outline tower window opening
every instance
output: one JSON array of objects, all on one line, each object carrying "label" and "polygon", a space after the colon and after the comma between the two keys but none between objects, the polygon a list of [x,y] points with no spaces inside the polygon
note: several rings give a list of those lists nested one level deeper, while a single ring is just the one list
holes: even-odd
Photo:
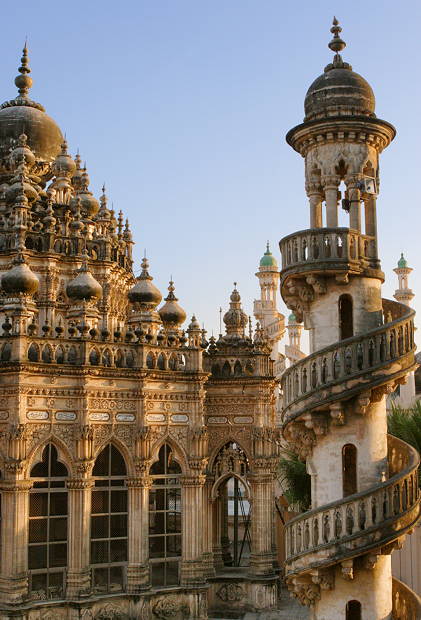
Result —
[{"label": "tower window opening", "polygon": [[352,337],[354,335],[353,324],[353,304],[351,295],[344,294],[339,297],[339,318],[340,338],[341,340]]},{"label": "tower window opening", "polygon": [[362,611],[360,602],[356,600],[352,600],[347,603],[346,610],[346,620],[361,620],[362,616],[361,615],[361,611]]},{"label": "tower window opening", "polygon": [[343,446],[342,453],[342,464],[343,486],[343,496],[346,497],[357,492],[357,448],[352,444],[347,444]]}]

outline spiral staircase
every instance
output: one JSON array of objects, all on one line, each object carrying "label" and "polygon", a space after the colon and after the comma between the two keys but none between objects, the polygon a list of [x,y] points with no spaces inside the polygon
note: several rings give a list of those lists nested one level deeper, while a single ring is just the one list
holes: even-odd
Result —
[{"label": "spiral staircase", "polygon": [[[301,603],[312,606],[319,600],[323,590],[335,588],[333,569],[339,565],[343,579],[352,580],[359,568],[374,568],[378,556],[388,554],[401,545],[406,534],[410,534],[420,516],[420,497],[417,471],[419,463],[418,453],[407,443],[388,435],[388,476],[369,488],[308,511],[289,521],[286,527],[286,553],[285,576],[288,588]],[[283,415],[283,434],[303,459],[309,457],[318,439],[346,424],[350,416],[364,416],[372,402],[378,402],[405,380],[406,375],[415,369],[414,312],[407,306],[394,301],[383,300],[383,314],[379,314],[377,327],[318,350],[288,368],[282,378],[284,404]],[[315,296],[325,294],[330,280],[345,285],[357,276],[382,277],[377,261],[371,256],[372,239],[355,230],[346,228],[314,228],[290,235],[279,242],[282,256],[281,293],[287,305],[300,315]],[[394,579],[392,591],[393,607],[392,617],[396,620],[415,620],[421,618],[421,600],[404,583]]]}]

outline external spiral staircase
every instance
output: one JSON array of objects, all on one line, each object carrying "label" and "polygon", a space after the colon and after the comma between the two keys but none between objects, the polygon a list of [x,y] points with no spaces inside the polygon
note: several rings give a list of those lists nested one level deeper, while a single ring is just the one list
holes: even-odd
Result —
[{"label": "external spiral staircase", "polygon": [[[344,579],[353,579],[357,566],[374,567],[378,555],[387,554],[401,545],[405,535],[411,532],[420,517],[420,497],[417,471],[419,463],[418,453],[409,444],[388,435],[388,477],[370,488],[301,514],[286,525],[286,553],[285,576],[288,587],[303,604],[312,605],[320,598],[321,589],[333,588],[328,569],[340,565]],[[378,317],[378,327],[320,349],[287,369],[282,377],[283,397],[283,434],[304,460],[309,455],[318,437],[334,430],[335,425],[345,424],[348,412],[363,415],[371,403],[378,401],[404,381],[407,374],[415,369],[414,310],[395,301],[383,300],[383,315]],[[284,238],[280,243],[282,256],[281,293],[286,303],[299,315],[312,295],[324,295],[327,278],[335,278],[336,283],[347,283],[353,276],[380,277],[379,265],[371,249],[373,239],[355,230],[344,228],[322,228],[302,231]],[[421,618],[421,600],[404,583],[393,579],[393,619],[410,620]]]}]

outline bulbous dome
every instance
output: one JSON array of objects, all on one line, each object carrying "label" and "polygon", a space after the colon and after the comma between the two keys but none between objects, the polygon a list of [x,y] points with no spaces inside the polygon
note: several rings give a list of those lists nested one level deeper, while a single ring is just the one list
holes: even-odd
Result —
[{"label": "bulbous dome", "polygon": [[279,267],[275,258],[272,254],[269,248],[269,243],[268,241],[266,251],[260,261],[260,267],[273,267],[276,269]]},{"label": "bulbous dome", "polygon": [[88,269],[88,258],[86,254],[84,254],[83,263],[81,267],[78,271],[78,275],[66,285],[66,294],[71,300],[78,301],[93,301],[102,298],[102,288],[98,281],[93,276]]},{"label": "bulbous dome", "polygon": [[328,46],[335,53],[333,62],[327,65],[323,74],[312,83],[307,92],[305,99],[305,121],[335,116],[364,116],[375,117],[375,98],[372,88],[362,76],[354,72],[349,64],[343,61],[339,53],[346,45],[339,35],[342,30],[335,17],[331,31],[334,35]]},{"label": "bulbous dome", "polygon": [[23,255],[19,253],[14,260],[10,269],[1,276],[1,285],[4,291],[9,294],[19,294],[32,295],[36,293],[39,287],[39,281],[26,262]]},{"label": "bulbous dome", "polygon": [[67,142],[65,138],[61,145],[61,150],[59,155],[55,159],[53,165],[53,169],[56,176],[60,176],[63,175],[67,177],[71,177],[74,173],[76,169],[76,164],[72,157],[68,154],[67,149]]},{"label": "bulbous dome", "polygon": [[401,253],[401,256],[398,262],[398,268],[407,268],[408,264],[407,265],[407,261],[404,257],[403,253]]},{"label": "bulbous dome", "polygon": [[241,297],[236,287],[236,283],[234,283],[234,289],[230,297],[230,308],[224,315],[223,319],[226,329],[227,336],[233,336],[242,337],[245,328],[248,322],[248,317],[242,309],[241,306]]},{"label": "bulbous dome", "polygon": [[162,301],[162,294],[152,282],[153,278],[149,275],[148,271],[149,265],[146,256],[142,261],[142,271],[135,284],[128,293],[129,302],[139,304],[146,309],[153,309]]},{"label": "bulbous dome", "polygon": [[164,326],[169,327],[178,327],[184,322],[186,318],[186,314],[184,310],[178,303],[178,298],[175,297],[174,292],[174,288],[173,281],[171,280],[168,287],[169,293],[165,300],[166,303],[158,310],[159,314]]},{"label": "bulbous dome", "polygon": [[31,100],[28,96],[28,92],[32,84],[32,80],[29,76],[30,71],[26,46],[25,46],[19,69],[20,75],[15,79],[15,83],[19,90],[19,95],[14,99],[3,103],[0,107],[0,158],[7,157],[10,148],[23,132],[27,136],[28,145],[34,154],[37,161],[46,162],[51,162],[60,151],[60,147],[63,140],[62,134],[56,122],[46,114],[42,105]]}]

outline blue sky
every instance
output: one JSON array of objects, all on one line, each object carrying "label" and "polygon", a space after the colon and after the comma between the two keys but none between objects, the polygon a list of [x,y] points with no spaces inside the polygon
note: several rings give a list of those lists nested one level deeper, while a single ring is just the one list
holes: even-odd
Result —
[{"label": "blue sky", "polygon": [[421,20],[421,3],[384,1],[380,3],[311,1],[293,3],[271,0],[200,0],[97,1],[64,3],[23,1],[2,6],[0,97],[3,101],[15,95],[14,79],[24,39],[27,35],[34,83],[31,96],[42,103],[67,135],[72,153],[79,149],[88,166],[92,189],[97,196],[105,180],[110,201],[130,219],[135,241],[136,271],[145,247],[156,283],[163,292],[172,273],[178,297],[189,316],[194,312],[210,331],[218,332],[220,306],[226,309],[233,280],[237,281],[248,313],[259,290],[254,273],[268,238],[276,256],[278,241],[287,234],[308,227],[308,210],[303,181],[303,161],[283,140],[288,129],[302,121],[305,91],[331,59],[329,29],[334,12],[340,21],[347,46],[342,56],[371,83],[377,98],[376,115],[395,124],[398,136],[381,158],[381,194],[378,203],[379,243],[383,269],[387,274],[384,296],[392,295],[397,281],[392,271],[402,250],[415,270],[410,280],[421,309],[420,220],[421,199],[418,190],[421,162],[419,145],[421,96],[419,32]]}]

